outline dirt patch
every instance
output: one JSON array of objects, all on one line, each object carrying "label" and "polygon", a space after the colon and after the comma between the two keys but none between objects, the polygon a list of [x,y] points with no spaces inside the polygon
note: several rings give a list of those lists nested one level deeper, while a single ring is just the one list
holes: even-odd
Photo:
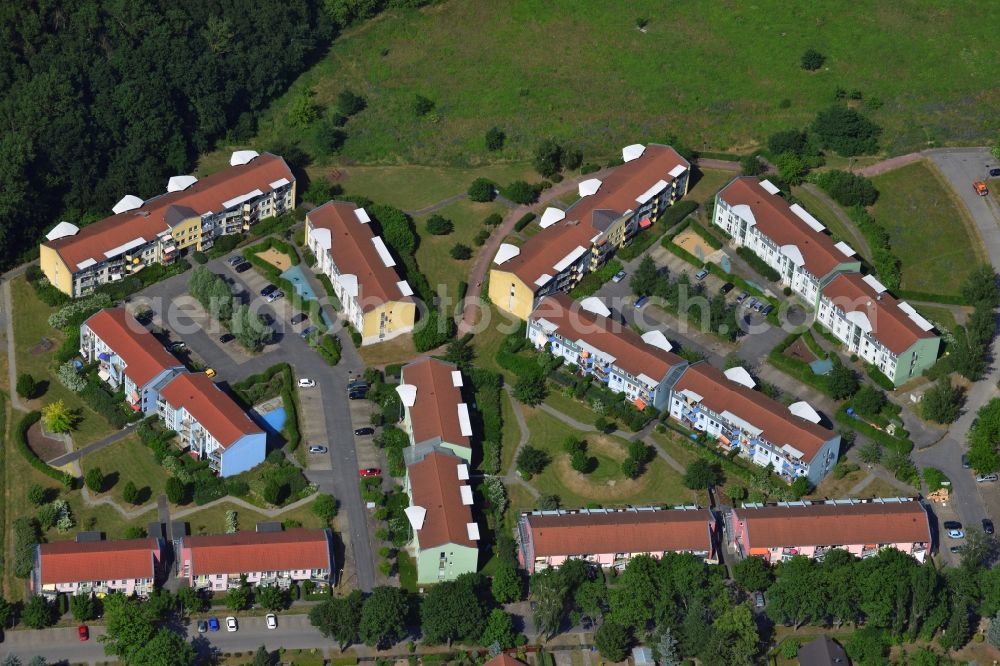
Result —
[{"label": "dirt patch", "polygon": [[29,446],[38,457],[45,461],[49,461],[67,453],[66,447],[63,441],[50,438],[43,434],[41,427],[40,421],[32,425],[27,432]]},{"label": "dirt patch", "polygon": [[291,267],[291,262],[289,256],[286,254],[278,251],[273,248],[270,248],[262,252],[257,253],[256,256],[275,267],[281,272],[283,272]]},{"label": "dirt patch", "polygon": [[798,338],[788,347],[784,350],[783,354],[788,357],[802,361],[808,364],[818,360],[817,356],[811,351],[801,338]]},{"label": "dirt patch", "polygon": [[51,340],[43,337],[36,345],[30,348],[30,354],[37,355],[50,352],[54,346]]},{"label": "dirt patch", "polygon": [[673,243],[691,254],[697,258],[703,259],[715,251],[712,247],[708,245],[702,237],[690,229],[686,229],[673,238]]}]

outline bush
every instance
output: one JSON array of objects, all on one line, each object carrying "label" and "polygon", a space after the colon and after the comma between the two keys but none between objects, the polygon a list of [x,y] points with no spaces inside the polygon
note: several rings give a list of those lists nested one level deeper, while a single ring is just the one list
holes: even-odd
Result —
[{"label": "bush", "polygon": [[86,471],[84,482],[87,488],[93,492],[99,493],[103,490],[105,482],[105,476],[99,467],[94,467]]},{"label": "bush", "polygon": [[574,286],[570,293],[572,297],[577,299],[589,296],[596,292],[618,272],[622,269],[622,263],[614,259],[609,261],[595,271],[590,272],[584,275],[582,279]]},{"label": "bush", "polygon": [[833,150],[843,156],[851,156],[875,153],[878,149],[877,139],[882,129],[855,110],[841,104],[837,104],[818,113],[811,127],[820,140],[823,148]]},{"label": "bush", "polygon": [[467,260],[471,258],[472,254],[472,249],[463,244],[459,243],[453,246],[450,250],[449,253],[452,258],[456,260]]},{"label": "bush", "polygon": [[495,197],[495,184],[491,181],[485,178],[477,178],[471,184],[467,191],[468,198],[475,202],[487,202],[492,201]]},{"label": "bush", "polygon": [[878,197],[878,191],[870,181],[864,177],[853,173],[837,170],[832,170],[817,174],[811,179],[836,201],[846,207],[858,205],[867,206],[874,204]]},{"label": "bush", "polygon": [[344,89],[338,95],[337,109],[346,116],[353,116],[366,108],[367,102],[364,97],[355,93],[349,89]]},{"label": "bush", "polygon": [[740,164],[743,175],[756,176],[766,172],[766,166],[755,153],[740,159]]},{"label": "bush", "polygon": [[193,261],[198,264],[204,264],[208,262],[208,258],[203,252],[199,251],[194,251],[191,256]]},{"label": "bush", "polygon": [[411,104],[411,108],[415,116],[421,117],[425,116],[435,109],[435,104],[432,100],[420,94],[416,94],[413,99]]},{"label": "bush", "polygon": [[437,235],[446,235],[452,233],[454,226],[451,221],[439,215],[436,214],[427,219],[426,226],[427,230],[430,234]]},{"label": "bush", "polygon": [[320,343],[316,346],[316,350],[327,363],[332,366],[336,366],[339,362],[341,358],[342,349],[340,341],[336,336],[327,334],[320,339]]},{"label": "bush", "polygon": [[518,204],[525,205],[537,202],[539,189],[535,186],[531,185],[521,179],[510,183],[501,190],[501,194],[506,198]]},{"label": "bush", "polygon": [[589,163],[581,166],[580,171],[581,175],[587,175],[601,170],[600,165]]},{"label": "bush", "polygon": [[21,373],[18,377],[16,383],[16,392],[21,398],[28,399],[34,398],[38,387],[33,377],[27,373]]},{"label": "bush", "polygon": [[808,71],[812,71],[820,69],[823,65],[825,61],[825,56],[819,52],[813,49],[808,49],[803,54],[801,58],[801,67]]},{"label": "bush", "polygon": [[787,153],[791,153],[802,156],[806,154],[808,146],[808,138],[805,132],[797,130],[786,130],[774,134],[769,137],[767,142],[769,152],[775,156]]},{"label": "bush", "polygon": [[485,135],[485,143],[488,151],[497,151],[503,148],[506,137],[505,133],[498,127],[494,126],[488,130]]},{"label": "bush", "polygon": [[514,226],[514,230],[519,232],[521,231],[536,218],[536,213],[530,212],[523,216],[516,222]]},{"label": "bush", "polygon": [[503,216],[498,213],[492,213],[483,220],[483,224],[487,226],[496,226],[500,225],[503,221]]},{"label": "bush", "polygon": [[775,283],[779,283],[781,279],[780,274],[763,260],[746,247],[738,247],[737,254],[745,261],[758,273],[763,277]]}]

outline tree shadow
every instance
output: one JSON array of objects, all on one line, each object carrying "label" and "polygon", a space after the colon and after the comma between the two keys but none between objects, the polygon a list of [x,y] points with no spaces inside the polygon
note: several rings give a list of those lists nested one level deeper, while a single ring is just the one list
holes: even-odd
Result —
[{"label": "tree shadow", "polygon": [[111,490],[118,482],[120,478],[119,472],[114,471],[104,475],[104,481],[99,492],[105,493]]},{"label": "tree shadow", "polygon": [[152,491],[149,485],[141,488],[137,491],[135,504],[140,505],[145,504],[151,500],[152,496]]}]

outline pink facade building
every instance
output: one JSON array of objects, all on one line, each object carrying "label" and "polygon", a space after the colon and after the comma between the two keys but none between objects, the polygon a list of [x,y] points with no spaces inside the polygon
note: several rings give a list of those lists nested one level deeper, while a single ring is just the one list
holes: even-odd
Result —
[{"label": "pink facade building", "polygon": [[718,561],[715,546],[715,520],[710,511],[694,507],[668,510],[649,507],[622,509],[582,509],[578,511],[537,511],[520,515],[517,531],[520,564],[530,573],[551,567],[557,567],[571,559],[581,559],[604,568],[623,569],[631,558],[637,555],[660,557],[666,552],[691,552],[711,562]]},{"label": "pink facade building", "polygon": [[191,587],[213,591],[222,591],[242,585],[242,576],[251,585],[274,585],[286,588],[293,582],[310,580],[320,586],[329,585],[335,570],[335,563],[332,547],[332,532],[328,529],[309,529],[297,528],[275,532],[241,532],[236,534],[184,537],[181,551],[181,576],[188,579]]},{"label": "pink facade building", "polygon": [[881,548],[895,548],[923,562],[933,546],[928,512],[919,500],[912,498],[875,498],[868,500],[831,500],[823,502],[800,501],[770,505],[748,505],[733,509],[727,522],[728,540],[740,557],[759,556],[774,564],[798,555],[820,559],[831,549],[843,549],[860,558],[874,556]]},{"label": "pink facade building", "polygon": [[30,589],[36,594],[55,595],[59,593],[74,594],[106,594],[120,590],[127,595],[147,596],[155,587],[157,580],[162,575],[163,543],[156,538],[126,540],[77,542],[73,541],[62,541],[37,545]]}]

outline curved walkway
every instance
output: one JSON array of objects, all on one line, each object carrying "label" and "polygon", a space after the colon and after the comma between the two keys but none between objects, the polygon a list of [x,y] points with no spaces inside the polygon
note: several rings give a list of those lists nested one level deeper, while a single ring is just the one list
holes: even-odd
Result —
[{"label": "curved walkway", "polygon": [[916,152],[890,158],[868,166],[858,169],[854,169],[853,172],[866,177],[871,177],[917,162],[924,157],[924,152]]},{"label": "curved walkway", "polygon": [[[241,498],[228,495],[202,505],[198,505],[170,513],[171,519],[182,518],[225,503],[230,503],[250,511],[272,518],[310,503],[317,497],[319,493],[315,493],[285,506],[273,509],[262,508],[252,504]],[[110,496],[95,498],[87,487],[83,486],[81,490],[84,503],[88,506],[108,505],[114,509],[126,519],[131,520],[157,508],[157,501],[153,501],[130,510],[124,508]]]}]

